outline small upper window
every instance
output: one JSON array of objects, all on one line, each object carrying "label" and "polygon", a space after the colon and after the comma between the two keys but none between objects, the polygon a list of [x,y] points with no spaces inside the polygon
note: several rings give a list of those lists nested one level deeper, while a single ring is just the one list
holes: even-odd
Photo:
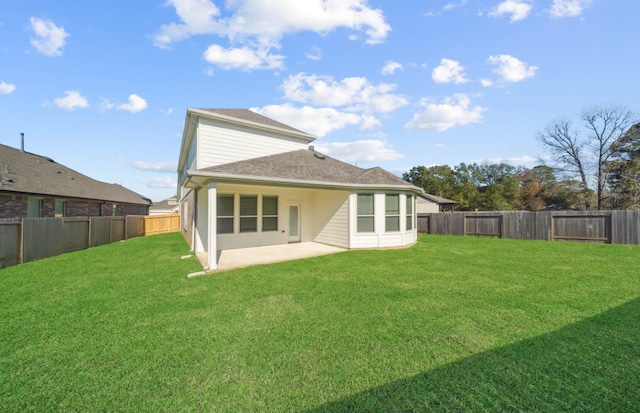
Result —
[{"label": "small upper window", "polygon": [[42,199],[29,197],[28,199],[27,197],[27,217],[31,218],[34,217],[41,217],[42,215]]},{"label": "small upper window", "polygon": [[60,200],[55,200],[55,217],[62,217],[66,216],[66,201]]}]

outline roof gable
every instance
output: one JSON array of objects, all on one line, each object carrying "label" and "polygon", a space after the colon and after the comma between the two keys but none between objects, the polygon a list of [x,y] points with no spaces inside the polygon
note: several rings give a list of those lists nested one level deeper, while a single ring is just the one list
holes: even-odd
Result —
[{"label": "roof gable", "polygon": [[88,199],[130,204],[149,205],[150,200],[118,184],[110,184],[93,179],[43,156],[23,151],[0,144],[0,191],[68,198]]}]

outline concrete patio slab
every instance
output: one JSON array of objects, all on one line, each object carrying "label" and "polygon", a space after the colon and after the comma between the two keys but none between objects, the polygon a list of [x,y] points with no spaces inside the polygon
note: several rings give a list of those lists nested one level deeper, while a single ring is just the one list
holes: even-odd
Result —
[{"label": "concrete patio slab", "polygon": [[228,250],[219,251],[218,268],[210,272],[214,272],[257,265],[300,259],[336,253],[346,251],[346,249],[319,243],[311,242],[296,243],[259,247]]}]

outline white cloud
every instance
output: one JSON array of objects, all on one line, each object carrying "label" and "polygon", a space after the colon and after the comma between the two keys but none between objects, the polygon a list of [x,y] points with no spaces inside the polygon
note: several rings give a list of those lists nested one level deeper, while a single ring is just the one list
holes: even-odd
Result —
[{"label": "white cloud", "polygon": [[101,100],[98,106],[100,111],[107,111],[112,109],[115,107],[115,103],[111,102],[110,100],[105,98],[101,98]]},{"label": "white cloud", "polygon": [[460,3],[451,2],[446,4],[443,8],[443,10],[448,11],[454,9],[458,7],[464,6],[466,4],[467,0],[461,0]]},{"label": "white cloud", "polygon": [[223,47],[213,44],[204,53],[203,57],[208,62],[216,65],[225,70],[241,69],[247,71],[262,69],[280,69],[284,67],[283,62],[285,56],[279,55],[274,55],[269,53],[269,48],[252,49],[248,47],[234,48],[224,49]]},{"label": "white cloud", "polygon": [[521,20],[525,19],[529,14],[533,7],[529,0],[506,0],[501,3],[487,15],[498,18],[507,15],[511,15],[510,22],[512,23]]},{"label": "white cloud", "polygon": [[31,29],[35,35],[31,40],[31,45],[40,53],[49,56],[61,56],[62,52],[61,49],[66,45],[66,38],[70,35],[63,29],[65,28],[57,26],[51,21],[34,17],[30,17]]},{"label": "white cloud", "polygon": [[152,162],[136,161],[131,164],[137,169],[145,171],[164,172],[177,172],[177,161],[167,162]]},{"label": "white cloud", "polygon": [[442,148],[446,146],[445,145],[441,143],[438,143],[434,144],[434,147],[438,148]]},{"label": "white cloud", "polygon": [[489,79],[484,78],[480,80],[481,85],[484,87],[489,87],[493,86],[493,81]]},{"label": "white cloud", "polygon": [[478,123],[482,121],[482,112],[488,109],[477,106],[472,106],[471,101],[467,94],[457,94],[443,99],[442,103],[435,103],[429,98],[422,99],[421,104],[424,108],[423,112],[416,113],[411,121],[407,123],[405,127],[410,130],[421,129],[434,129],[441,132],[457,126],[461,126],[471,123]]},{"label": "white cloud", "polygon": [[316,150],[320,152],[345,162],[351,163],[368,162],[375,162],[395,160],[405,157],[396,151],[384,140],[360,140],[352,142],[342,142],[322,143],[314,144]]},{"label": "white cloud", "polygon": [[116,106],[116,109],[128,111],[131,113],[137,113],[147,108],[148,105],[146,100],[136,94],[129,95],[129,99],[128,103]]},{"label": "white cloud", "polygon": [[309,106],[305,106],[298,108],[288,103],[283,105],[268,105],[261,108],[251,108],[252,111],[274,119],[298,129],[316,136],[321,137],[350,125],[354,126],[358,126],[363,129],[368,129],[379,125],[379,121],[372,116],[341,112],[333,108],[314,108]]},{"label": "white cloud", "polygon": [[539,158],[534,157],[526,155],[520,157],[502,158],[496,157],[498,158],[493,158],[478,160],[474,160],[469,163],[484,164],[486,163],[491,164],[498,164],[502,163],[513,164],[517,165],[539,163]]},{"label": "white cloud", "polygon": [[311,60],[318,61],[322,59],[322,49],[321,49],[317,47],[313,47],[306,53],[306,57]]},{"label": "white cloud", "polygon": [[174,111],[174,109],[172,108],[170,108],[165,110],[163,109],[159,109],[159,110],[164,116],[168,116],[172,114]]},{"label": "white cloud", "polygon": [[56,107],[67,110],[73,110],[79,108],[84,108],[89,106],[87,99],[80,94],[80,92],[73,90],[65,91],[65,97],[53,99],[55,100],[53,102]]},{"label": "white cloud", "polygon": [[432,79],[437,83],[454,83],[458,84],[468,82],[464,75],[464,68],[457,61],[444,58],[440,61],[441,65],[437,67],[432,70]]},{"label": "white cloud", "polygon": [[408,104],[408,99],[392,93],[397,85],[388,83],[373,84],[363,77],[350,77],[337,81],[329,76],[306,75],[302,73],[290,76],[283,81],[284,98],[293,101],[321,106],[338,107],[343,107],[348,111],[388,113]]},{"label": "white cloud", "polygon": [[[280,42],[283,36],[295,33],[309,31],[324,35],[341,27],[366,34],[366,43],[372,44],[381,43],[392,29],[385,20],[382,10],[369,7],[367,0],[230,0],[225,2],[225,14],[210,0],[168,0],[166,5],[174,7],[179,18],[180,22],[163,25],[153,37],[155,45],[162,48],[168,48],[174,43],[196,35],[213,34],[227,38],[232,45],[228,50],[215,45],[206,52],[210,55],[207,61],[220,62],[230,69],[264,68],[268,69],[281,68],[283,57],[269,54],[272,48],[280,49]],[[249,65],[235,63],[237,58],[244,62],[253,62],[257,56],[261,62],[257,67]]]},{"label": "white cloud", "polygon": [[532,66],[510,55],[503,54],[503,55],[489,57],[489,62],[497,67],[492,71],[501,76],[504,81],[509,82],[519,82],[534,76],[538,66]]},{"label": "white cloud", "polygon": [[141,178],[137,181],[145,185],[150,188],[174,188],[178,185],[172,178],[168,177],[156,177],[154,178]]},{"label": "white cloud", "polygon": [[403,65],[397,62],[393,61],[387,61],[381,71],[382,75],[390,75],[394,74],[397,70],[401,70],[403,69]]},{"label": "white cloud", "polygon": [[585,8],[589,6],[592,0],[553,0],[553,4],[549,10],[549,14],[554,18],[575,17],[581,15]]},{"label": "white cloud", "polygon": [[13,84],[9,84],[3,81],[1,81],[0,84],[0,94],[11,94],[16,88],[17,87]]}]

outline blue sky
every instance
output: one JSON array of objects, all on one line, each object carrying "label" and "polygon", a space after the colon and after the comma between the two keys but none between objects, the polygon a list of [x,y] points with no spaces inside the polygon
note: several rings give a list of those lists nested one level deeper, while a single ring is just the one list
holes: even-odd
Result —
[{"label": "blue sky", "polygon": [[634,0],[232,0],[109,0],[75,1],[24,0],[0,2],[0,143],[20,148],[20,133],[25,132],[25,150],[40,154],[101,181],[118,183],[156,201],[175,194],[177,161],[186,108],[248,108],[318,136],[313,146],[329,155],[362,167],[380,166],[399,175],[414,166],[490,162],[503,162],[531,167],[546,155],[534,137],[547,123],[561,116],[575,117],[587,106],[615,104],[639,111],[640,3]]}]

